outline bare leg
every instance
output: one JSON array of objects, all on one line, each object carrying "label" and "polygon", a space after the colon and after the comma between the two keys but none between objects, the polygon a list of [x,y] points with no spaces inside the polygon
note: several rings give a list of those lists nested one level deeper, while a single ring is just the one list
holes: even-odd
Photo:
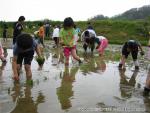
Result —
[{"label": "bare leg", "polygon": [[13,77],[15,80],[19,80],[19,78],[17,66],[17,57],[15,55],[12,59],[12,67],[13,73]]},{"label": "bare leg", "polygon": [[0,56],[0,59],[3,61],[1,62],[6,62],[6,58],[4,56]]},{"label": "bare leg", "polygon": [[77,56],[76,51],[76,49],[72,49],[71,52],[72,55],[74,59],[76,59],[79,63],[80,65],[82,62],[79,56]]},{"label": "bare leg", "polygon": [[79,61],[81,59],[79,58],[81,57],[77,56],[76,51],[76,49],[72,49],[71,52],[72,55],[74,59],[78,60]]},{"label": "bare leg", "polygon": [[68,66],[69,64],[69,56],[65,57],[65,66]]},{"label": "bare leg", "polygon": [[18,64],[17,63],[17,67],[18,77],[20,73],[21,68],[22,70],[22,65]]},{"label": "bare leg", "polygon": [[120,60],[119,67],[121,70],[123,66],[124,69],[125,67],[125,62],[126,60],[125,55],[122,55]]},{"label": "bare leg", "polygon": [[25,64],[25,66],[26,76],[27,80],[31,80],[32,78],[31,66],[27,64]]},{"label": "bare leg", "polygon": [[84,43],[83,46],[85,52],[87,52],[87,47],[88,47],[86,43]]}]

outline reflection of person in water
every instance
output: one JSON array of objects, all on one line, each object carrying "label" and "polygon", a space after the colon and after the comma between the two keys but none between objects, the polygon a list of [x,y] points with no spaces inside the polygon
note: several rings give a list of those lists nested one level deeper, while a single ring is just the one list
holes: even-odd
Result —
[{"label": "reflection of person in water", "polygon": [[52,65],[54,65],[54,66],[60,63],[64,63],[64,58],[63,53],[61,49],[62,48],[56,48],[56,50],[54,50],[54,54],[52,56]]},{"label": "reflection of person in water", "polygon": [[146,82],[144,89],[144,93],[143,91],[144,96],[148,96],[150,92],[150,64],[148,67],[148,71],[147,75]]},{"label": "reflection of person in water", "polygon": [[59,53],[60,53],[59,62],[60,63],[64,63],[64,57],[62,48],[60,48]]},{"label": "reflection of person in water", "polygon": [[146,108],[140,110],[145,111],[147,112],[145,113],[150,113],[150,98],[148,97],[144,97],[143,99],[145,107]]},{"label": "reflection of person in water", "polygon": [[131,95],[132,92],[130,91],[133,90],[134,86],[135,88],[136,81],[137,80],[135,80],[138,73],[138,71],[134,71],[130,79],[129,80],[128,82],[127,78],[125,74],[125,70],[119,70],[120,78],[120,86],[121,96],[124,97],[131,97],[132,93]]},{"label": "reflection of person in water", "polygon": [[52,55],[52,65],[54,65],[54,66],[58,64],[58,62],[59,54],[56,53]]},{"label": "reflection of person in water", "polygon": [[80,65],[80,70],[81,70],[83,75],[86,75],[91,73],[92,72],[96,73],[100,71],[99,70],[103,72],[106,70],[106,65],[103,59],[103,57],[101,57],[97,56],[97,57],[89,55],[85,55],[84,58],[86,63],[84,63],[81,67]]},{"label": "reflection of person in water", "polygon": [[13,101],[16,102],[16,106],[15,107],[11,112],[12,113],[38,113],[37,108],[38,104],[43,102],[44,100],[44,95],[43,97],[42,93],[39,93],[37,98],[36,101],[33,101],[33,97],[31,95],[31,86],[28,86],[28,85],[25,87],[24,94],[26,96],[22,96],[21,89],[21,88],[20,84],[15,84],[13,89],[14,93],[12,95]]},{"label": "reflection of person in water", "polygon": [[3,71],[6,65],[6,62],[2,62],[1,66],[0,67],[0,76],[4,75],[3,74]]},{"label": "reflection of person in water", "polygon": [[88,63],[86,63],[80,67],[80,70],[83,72],[81,73],[85,75],[90,73],[91,72],[96,72],[97,69],[95,63],[96,65],[95,58],[90,56],[86,56],[83,58],[87,60],[85,61]]},{"label": "reflection of person in water", "polygon": [[102,56],[101,58],[99,57],[97,61],[96,59],[97,69],[98,71],[99,69],[100,73],[101,73],[105,72],[106,68],[106,64]]},{"label": "reflection of person in water", "polygon": [[73,95],[73,90],[72,92],[73,85],[72,85],[75,80],[75,76],[79,68],[80,67],[74,67],[69,70],[68,66],[67,68],[66,66],[65,68],[62,79],[61,84],[61,85],[58,89],[57,87],[57,91],[58,99],[61,105],[61,108],[65,110],[70,108],[72,105],[71,106],[71,101],[70,99]]}]

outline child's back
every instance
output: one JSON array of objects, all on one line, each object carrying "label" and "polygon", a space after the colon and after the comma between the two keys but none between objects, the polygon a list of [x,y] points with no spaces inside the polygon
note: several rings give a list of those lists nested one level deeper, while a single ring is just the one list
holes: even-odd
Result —
[{"label": "child's back", "polygon": [[67,17],[69,18],[65,18],[63,25],[63,27],[60,31],[60,38],[61,42],[64,46],[64,55],[66,60],[65,65],[68,66],[69,64],[69,59],[70,53],[73,57],[73,58],[79,61],[80,64],[81,62],[80,58],[81,57],[77,56],[76,51],[76,42],[78,34],[77,33],[74,28],[74,23],[71,17]]},{"label": "child's back", "polygon": [[68,29],[67,30],[63,28],[60,30],[60,35],[61,39],[63,42],[65,46],[72,47],[75,45],[75,40],[77,39],[77,35],[75,29],[74,28]]}]

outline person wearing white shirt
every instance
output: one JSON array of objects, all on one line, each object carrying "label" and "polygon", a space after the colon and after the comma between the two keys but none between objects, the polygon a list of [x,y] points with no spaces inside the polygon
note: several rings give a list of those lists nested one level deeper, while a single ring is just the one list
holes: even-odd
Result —
[{"label": "person wearing white shirt", "polygon": [[81,35],[81,41],[83,41],[83,47],[86,53],[88,46],[90,48],[92,53],[93,53],[93,51],[95,47],[95,42],[96,34],[94,30],[92,29],[88,29],[84,31],[83,32]]},{"label": "person wearing white shirt", "polygon": [[[58,26],[55,26],[55,28],[53,30],[52,38],[55,42],[56,47],[58,47],[59,43],[59,34],[60,30]],[[55,47],[55,46],[54,45],[54,47]]]}]

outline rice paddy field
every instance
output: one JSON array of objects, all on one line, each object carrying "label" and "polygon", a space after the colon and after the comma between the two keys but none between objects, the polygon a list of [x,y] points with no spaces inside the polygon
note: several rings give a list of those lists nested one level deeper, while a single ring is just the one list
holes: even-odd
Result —
[{"label": "rice paddy field", "polygon": [[[119,63],[121,46],[117,45],[109,45],[105,53],[104,57],[100,57],[95,50],[93,55],[89,52],[85,55],[82,46],[78,46],[78,55],[82,57],[84,63],[80,65],[71,57],[70,58],[69,67],[65,67],[64,64],[63,53],[61,48],[53,48],[53,42],[47,41],[44,51],[45,62],[41,70],[38,65],[34,57],[31,65],[32,69],[33,83],[32,85],[26,82],[26,77],[24,67],[21,73],[19,82],[15,82],[12,78],[12,67],[11,63],[13,54],[12,53],[11,44],[7,42],[8,44],[3,43],[8,53],[6,66],[1,63],[0,72],[0,113],[108,113],[150,113],[150,97],[143,97],[143,87],[144,89],[147,73],[147,66],[149,62],[146,58],[146,53],[143,57],[139,55],[138,57],[140,64],[140,70],[138,71],[134,70],[134,66],[131,57],[127,62],[126,66],[126,70],[118,70],[118,65]],[[147,51],[147,48],[144,48],[145,52]]]}]

